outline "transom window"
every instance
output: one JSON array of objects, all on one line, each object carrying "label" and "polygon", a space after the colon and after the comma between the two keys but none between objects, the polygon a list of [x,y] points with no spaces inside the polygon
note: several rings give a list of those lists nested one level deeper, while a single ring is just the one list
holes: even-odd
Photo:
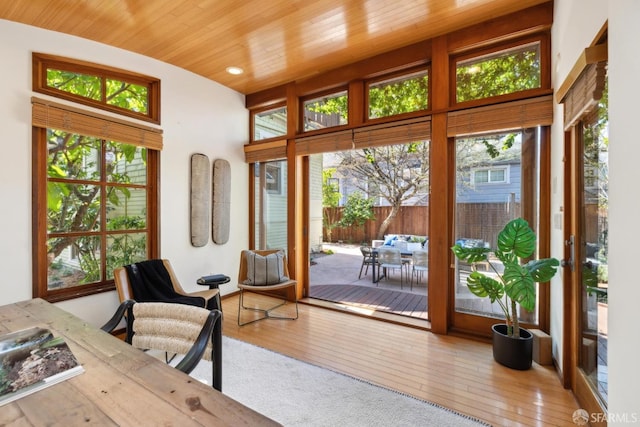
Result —
[{"label": "transom window", "polygon": [[368,115],[369,119],[381,118],[400,114],[428,109],[428,92],[429,77],[428,70],[421,70],[416,72],[368,83],[368,101],[369,111]]},{"label": "transom window", "polygon": [[278,107],[255,113],[253,116],[253,140],[257,141],[286,135],[287,131],[287,107]]},{"label": "transom window", "polygon": [[35,53],[33,57],[34,80],[33,85],[34,91],[46,94],[143,120],[160,123],[159,105],[160,81],[156,78],[88,63],[83,63],[70,59]]},{"label": "transom window", "polygon": [[456,103],[481,99],[518,92],[541,87],[540,42],[535,42],[479,56],[458,60],[455,65],[456,81]]},{"label": "transom window", "polygon": [[344,125],[348,124],[348,100],[347,91],[340,91],[304,101],[303,115],[304,131],[309,131]]}]

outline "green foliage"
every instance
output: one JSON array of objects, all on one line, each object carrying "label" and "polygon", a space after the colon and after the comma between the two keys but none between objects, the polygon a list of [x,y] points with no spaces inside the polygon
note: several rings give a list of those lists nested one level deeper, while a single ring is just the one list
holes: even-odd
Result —
[{"label": "green foliage", "polygon": [[[313,112],[322,114],[326,116],[335,116],[339,117],[339,123],[335,124],[344,124],[348,123],[348,98],[347,94],[341,94],[345,92],[342,92],[338,94],[333,94],[329,96],[307,102],[305,102],[304,107],[305,111]],[[314,129],[305,122],[305,130]]]},{"label": "green foliage", "polygon": [[540,68],[540,56],[537,47],[527,47],[477,61],[461,63],[456,67],[456,102],[461,102],[492,97],[541,87]]},{"label": "green foliage", "polygon": [[[149,95],[147,87],[119,80],[105,78],[104,76],[90,75],[83,74],[71,71],[54,69],[49,68],[47,71],[47,85],[52,88],[78,96],[100,102],[119,107],[123,109],[144,114],[148,113],[148,105]],[[105,95],[103,95],[103,86],[105,89]]]},{"label": "green foliage", "polygon": [[369,87],[369,118],[375,118],[386,117],[399,114],[428,109],[428,75],[425,74],[407,79],[399,80]]},{"label": "green foliage", "polygon": [[337,184],[331,180],[336,170],[335,168],[328,168],[322,171],[322,187],[323,209],[323,226],[327,233],[328,241],[332,242],[332,229],[339,225],[337,217],[337,213],[335,209],[331,209],[338,207],[341,195]]},{"label": "green foliage", "polygon": [[515,140],[516,134],[512,133],[502,138],[495,140],[490,141],[485,138],[483,138],[480,142],[485,146],[487,154],[489,155],[492,160],[500,156],[501,151],[506,151],[513,147]]},{"label": "green foliage", "polygon": [[98,101],[102,99],[102,83],[100,78],[96,76],[82,74],[75,72],[51,69],[47,69],[47,85],[53,88],[90,99]]},{"label": "green foliage", "polygon": [[[75,277],[73,285],[92,283],[102,280],[102,265],[105,257],[108,274],[117,266],[145,259],[147,252],[147,237],[145,232],[132,232],[146,228],[146,215],[127,215],[127,206],[132,205],[135,194],[126,184],[132,183],[131,171],[146,176],[146,150],[134,146],[48,128],[47,203],[48,256],[57,261],[51,264],[49,282],[53,283],[66,277]],[[119,233],[111,235],[104,252],[102,239],[98,236],[84,233],[102,230],[123,230]],[[85,80],[77,77],[65,82],[79,92],[89,92]],[[107,204],[109,219],[103,218],[102,203]],[[76,254],[80,272],[70,258],[72,254]],[[117,215],[114,209],[120,208],[123,215]],[[69,255],[63,255],[63,251],[69,251]],[[71,86],[74,81],[79,86]],[[107,182],[107,186],[99,184]]]},{"label": "green foliage", "polygon": [[147,87],[110,79],[107,79],[106,83],[107,91],[107,101],[110,105],[114,105],[129,110],[145,114],[147,113],[148,99],[148,91]]},{"label": "green foliage", "polygon": [[341,195],[339,191],[338,185],[332,181],[333,176],[336,171],[336,168],[327,168],[322,171],[322,198],[324,207],[338,207]]},{"label": "green foliage", "polygon": [[340,222],[340,226],[347,227],[355,226],[360,227],[368,220],[374,218],[373,209],[373,200],[369,198],[365,198],[361,192],[355,192],[349,195],[345,204],[341,221]]},{"label": "green foliage", "polygon": [[[535,283],[547,282],[556,274],[559,261],[553,257],[525,262],[522,261],[532,256],[536,249],[536,235],[525,220],[520,217],[509,222],[498,235],[497,248],[493,250],[486,248],[468,248],[457,244],[450,249],[458,259],[473,264],[474,270],[467,280],[467,286],[472,293],[477,296],[490,298],[491,302],[498,302],[504,313],[510,335],[519,337],[519,322],[516,304],[521,305],[525,309],[530,311],[535,308],[536,298],[536,290]],[[493,270],[492,276],[476,271],[474,265],[478,262],[487,262]],[[500,273],[494,264],[489,261],[488,256],[492,251],[504,266],[504,271]]]}]

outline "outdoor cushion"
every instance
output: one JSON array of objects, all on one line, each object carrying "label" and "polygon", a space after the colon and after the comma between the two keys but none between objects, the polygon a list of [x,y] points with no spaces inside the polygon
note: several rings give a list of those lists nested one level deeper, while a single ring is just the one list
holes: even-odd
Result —
[{"label": "outdoor cushion", "polygon": [[395,235],[390,235],[386,237],[384,244],[384,246],[393,246],[393,242],[397,240],[399,238]]}]

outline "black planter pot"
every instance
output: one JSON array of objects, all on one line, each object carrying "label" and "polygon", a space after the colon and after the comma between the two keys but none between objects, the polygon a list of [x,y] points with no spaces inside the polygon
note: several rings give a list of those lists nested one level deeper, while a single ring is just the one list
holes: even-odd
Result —
[{"label": "black planter pot", "polygon": [[520,328],[520,338],[512,338],[507,335],[507,324],[496,324],[492,326],[493,337],[492,339],[494,360],[503,365],[513,369],[522,370],[529,370],[532,364],[533,336],[527,329]]}]

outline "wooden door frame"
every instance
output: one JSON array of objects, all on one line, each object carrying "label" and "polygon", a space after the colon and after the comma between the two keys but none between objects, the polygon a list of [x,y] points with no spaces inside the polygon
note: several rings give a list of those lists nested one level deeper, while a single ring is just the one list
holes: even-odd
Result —
[{"label": "wooden door frame", "polygon": [[[582,121],[578,123],[565,132],[564,203],[565,208],[564,231],[564,239],[565,245],[564,260],[569,261],[571,257],[571,245],[568,240],[573,236],[573,269],[568,267],[563,268],[563,288],[564,310],[563,319],[564,323],[563,332],[563,385],[571,389],[582,408],[586,410],[589,414],[606,413],[605,405],[600,400],[590,381],[579,366],[580,362],[582,331],[581,325],[582,309],[582,277],[580,268],[583,258],[582,237],[582,202],[583,175],[581,172],[583,168],[582,133]],[[606,421],[591,420],[591,426],[607,426]]]}]

